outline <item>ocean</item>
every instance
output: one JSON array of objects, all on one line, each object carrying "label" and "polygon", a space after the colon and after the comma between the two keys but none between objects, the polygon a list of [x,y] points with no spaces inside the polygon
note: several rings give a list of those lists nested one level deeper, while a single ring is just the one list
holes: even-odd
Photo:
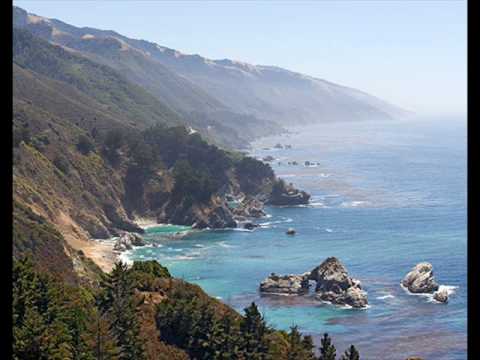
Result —
[{"label": "ocean", "polygon": [[[260,158],[270,155],[275,158],[271,165],[278,176],[312,194],[311,205],[296,207],[266,207],[268,217],[256,220],[262,226],[250,232],[242,229],[225,230],[189,231],[188,227],[168,226],[148,228],[145,239],[152,244],[124,254],[131,260],[155,259],[169,268],[173,275],[198,284],[209,294],[220,299],[240,311],[253,301],[258,304],[268,323],[278,328],[287,330],[297,324],[301,331],[312,335],[317,345],[322,334],[330,333],[339,355],[352,343],[359,349],[362,359],[403,359],[415,355],[430,359],[467,359],[467,221],[466,198],[467,193],[466,118],[439,119],[332,123],[291,129],[289,134],[264,138],[252,144],[251,155]],[[313,293],[300,297],[284,297],[261,296],[258,291],[259,283],[272,272],[279,274],[302,273],[311,270],[329,256],[336,256],[347,268],[351,276],[360,280],[368,294],[369,308],[358,310],[319,303],[313,299]],[[400,281],[415,264],[425,261],[432,263],[437,281],[452,291],[448,304],[435,303],[430,297],[409,294],[400,287]],[[291,226],[298,232],[294,237],[284,233]],[[291,148],[276,149],[276,143],[289,144]],[[176,231],[184,232],[184,237],[172,236]],[[307,160],[313,165],[305,166]]]}]

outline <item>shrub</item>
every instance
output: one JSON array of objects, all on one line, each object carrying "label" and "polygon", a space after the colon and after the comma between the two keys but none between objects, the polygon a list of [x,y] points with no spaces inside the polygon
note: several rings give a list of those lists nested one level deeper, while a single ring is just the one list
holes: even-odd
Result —
[{"label": "shrub", "polygon": [[53,164],[62,172],[66,175],[69,174],[70,169],[70,165],[68,161],[65,156],[64,156],[60,154],[53,160]]},{"label": "shrub", "polygon": [[77,143],[77,148],[83,155],[87,155],[92,151],[93,151],[95,147],[92,141],[85,135],[80,135],[79,139]]}]

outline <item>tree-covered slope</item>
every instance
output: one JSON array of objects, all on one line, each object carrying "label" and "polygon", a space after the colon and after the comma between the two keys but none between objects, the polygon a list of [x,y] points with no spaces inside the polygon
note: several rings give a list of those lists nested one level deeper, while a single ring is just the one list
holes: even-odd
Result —
[{"label": "tree-covered slope", "polygon": [[83,57],[70,53],[61,47],[52,45],[22,29],[14,29],[13,38],[13,58],[14,64],[50,79],[59,81],[75,89],[97,102],[104,111],[113,113],[121,118],[136,119],[130,124],[138,127],[150,125],[157,123],[174,124],[180,123],[180,117],[167,106],[161,103],[142,88],[130,83],[114,70],[106,66],[91,61]]},{"label": "tree-covered slope", "polygon": [[[135,262],[131,268],[118,263],[110,274],[102,274],[102,279],[97,285],[75,286],[53,279],[50,274],[39,272],[33,265],[29,257],[14,261],[13,276],[13,359],[133,359],[186,360],[190,359],[227,360],[273,359],[278,360],[335,360],[335,349],[328,335],[320,348],[321,358],[316,357],[314,345],[310,336],[303,336],[294,325],[289,332],[276,330],[267,324],[263,316],[253,302],[241,315],[219,301],[208,296],[198,286],[171,277],[167,269],[154,261]],[[359,359],[349,357],[344,359]]]}]

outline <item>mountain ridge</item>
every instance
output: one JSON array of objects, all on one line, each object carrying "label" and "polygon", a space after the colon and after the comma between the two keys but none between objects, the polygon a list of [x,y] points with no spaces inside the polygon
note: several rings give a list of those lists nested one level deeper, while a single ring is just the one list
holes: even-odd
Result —
[{"label": "mountain ridge", "polygon": [[[277,123],[280,127],[318,122],[401,118],[409,115],[409,112],[363,91],[276,66],[266,65],[254,65],[241,61],[226,59],[213,60],[196,54],[187,54],[146,40],[129,38],[115,31],[97,29],[89,27],[76,27],[55,19],[50,19],[31,14],[19,8],[14,8],[16,23],[53,42],[79,51],[88,56],[95,56],[97,60],[101,57],[111,65],[114,57],[116,62],[125,65],[126,54],[132,52],[145,63],[143,69],[162,66],[162,71],[169,70],[171,77],[187,81],[191,104],[204,104],[195,109],[206,114],[219,110],[223,112],[221,122],[241,133],[242,129],[235,121],[227,116],[228,112],[254,116],[260,122]],[[129,79],[145,86],[159,98],[166,96],[164,90],[158,88],[159,81],[143,76],[142,79]],[[118,42],[115,48],[108,56],[91,47],[94,41]],[[193,106],[177,104],[176,109],[188,115]],[[255,129],[261,137],[262,124]],[[134,66],[129,63],[130,70],[131,72]],[[138,70],[135,74],[140,77]]]}]

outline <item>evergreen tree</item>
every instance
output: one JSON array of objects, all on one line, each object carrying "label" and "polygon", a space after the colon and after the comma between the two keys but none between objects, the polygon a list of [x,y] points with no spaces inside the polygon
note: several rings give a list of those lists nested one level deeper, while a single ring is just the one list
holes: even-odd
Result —
[{"label": "evergreen tree", "polygon": [[117,346],[117,342],[115,337],[110,329],[111,325],[107,318],[106,314],[102,315],[97,310],[92,317],[86,333],[83,335],[85,341],[92,353],[94,360],[115,360],[119,359],[119,349]]},{"label": "evergreen tree", "polygon": [[251,359],[267,359],[268,355],[269,345],[266,336],[269,330],[263,317],[258,310],[256,305],[253,301],[250,306],[244,309],[245,315],[240,324],[240,329],[242,337],[242,349],[246,358]]},{"label": "evergreen tree", "polygon": [[311,354],[312,354],[312,359],[315,359],[314,352],[315,347],[313,341],[312,337],[310,335],[306,335],[302,340],[302,345],[305,350],[306,351]]},{"label": "evergreen tree", "polygon": [[312,338],[309,336],[302,337],[302,334],[298,330],[298,326],[292,326],[288,335],[288,343],[287,360],[315,360],[315,356],[313,351],[314,347]]},{"label": "evergreen tree", "polygon": [[346,352],[342,355],[341,360],[360,360],[360,356],[358,351],[357,350],[354,345],[352,345],[345,351]]},{"label": "evergreen tree", "polygon": [[219,329],[221,336],[216,337],[218,340],[216,347],[218,354],[217,358],[222,360],[239,359],[239,347],[240,331],[238,327],[235,323],[231,316],[225,314],[220,321],[220,325]]},{"label": "evergreen tree", "polygon": [[14,263],[13,274],[13,338],[13,358],[25,360],[36,359],[74,359],[74,353],[71,335],[63,317],[64,308],[60,305],[65,299],[56,299],[61,293],[56,287],[61,285],[56,285],[49,277],[44,275],[40,276],[34,269],[31,260],[27,258]]},{"label": "evergreen tree", "polygon": [[290,332],[288,335],[288,343],[289,343],[287,355],[287,359],[289,360],[293,360],[300,359],[302,352],[303,348],[302,343],[302,338],[301,334],[298,330],[298,326],[293,326],[290,328]]},{"label": "evergreen tree", "polygon": [[117,340],[117,344],[120,349],[120,354],[119,359],[124,360],[139,360],[144,359],[144,353],[142,343],[140,337],[140,328],[137,320],[135,299],[134,296],[134,283],[128,271],[127,265],[120,262],[115,264],[114,269],[108,274],[103,282],[104,291],[99,298],[99,306],[103,313],[108,313],[111,319],[111,329]]},{"label": "evergreen tree", "polygon": [[321,340],[320,355],[319,360],[335,360],[336,358],[336,350],[334,346],[331,341],[331,339],[328,334],[326,332]]}]

